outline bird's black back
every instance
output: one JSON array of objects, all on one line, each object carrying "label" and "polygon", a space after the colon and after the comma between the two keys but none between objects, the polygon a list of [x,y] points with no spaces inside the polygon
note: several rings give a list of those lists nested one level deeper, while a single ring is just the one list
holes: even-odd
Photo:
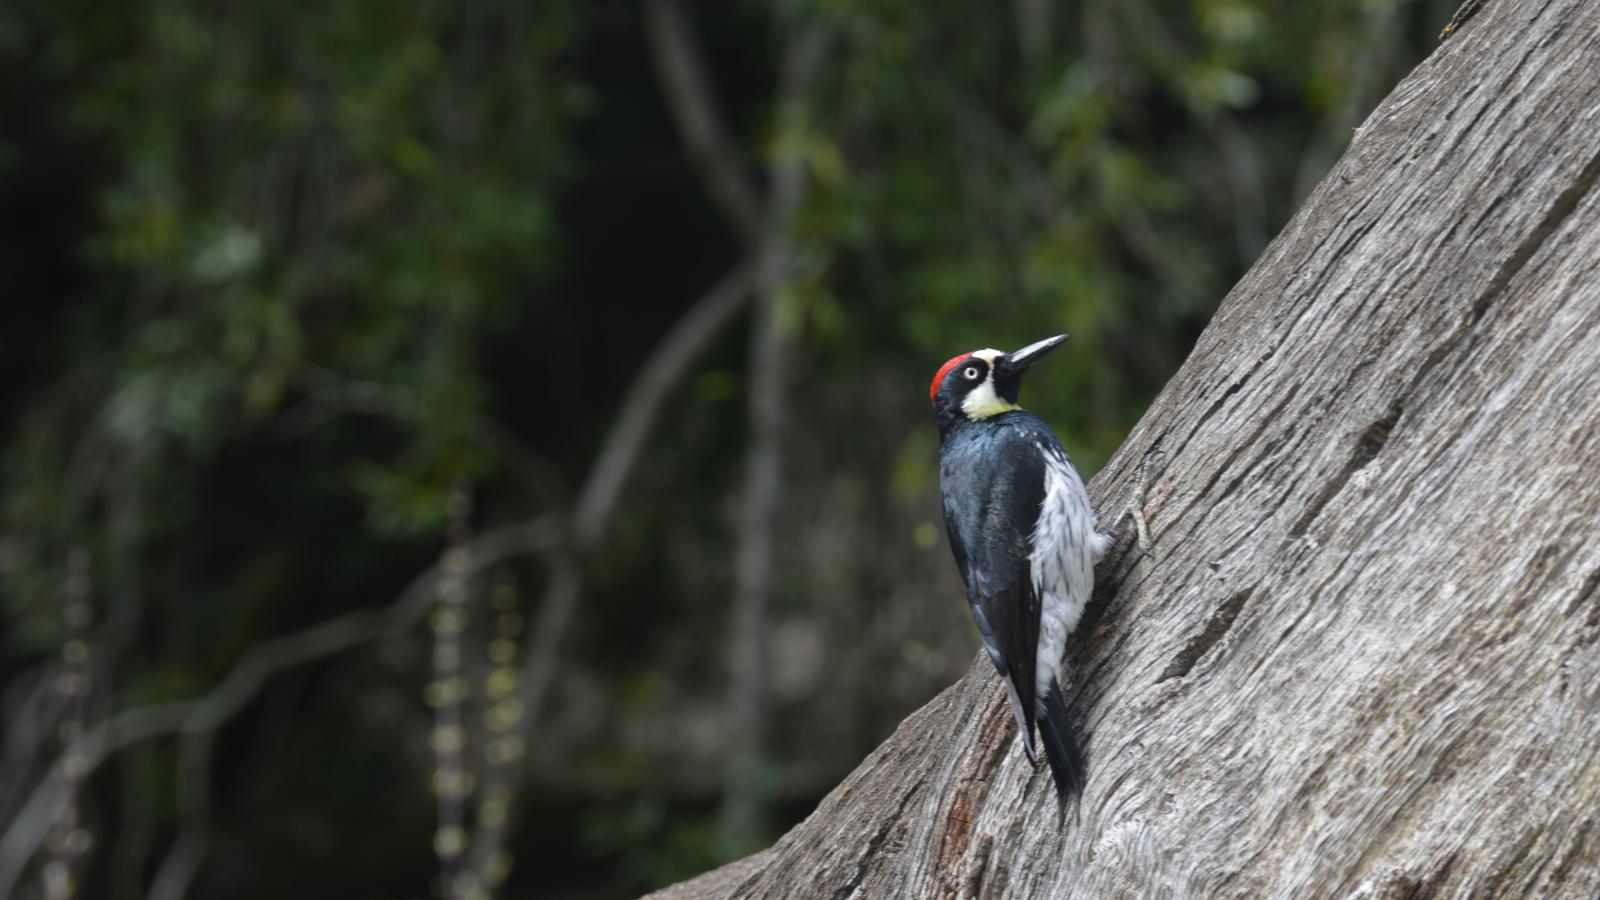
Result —
[{"label": "bird's black back", "polygon": [[941,486],[947,530],[985,648],[1000,675],[1009,681],[1021,708],[1026,744],[1031,750],[1036,708],[1036,657],[1042,607],[1031,571],[1032,537],[1045,495],[1045,453],[1060,450],[1058,441],[1042,420],[1020,409],[978,421],[961,423],[946,435],[941,450]]}]

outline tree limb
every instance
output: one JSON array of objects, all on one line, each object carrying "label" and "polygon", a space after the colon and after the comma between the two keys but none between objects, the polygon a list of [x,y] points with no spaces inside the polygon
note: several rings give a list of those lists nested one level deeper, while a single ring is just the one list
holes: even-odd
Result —
[{"label": "tree limb", "polygon": [[[969,98],[960,96],[959,88],[952,86],[941,94],[948,98],[966,137],[1008,170],[1033,208],[1035,217],[1042,225],[1053,226],[1061,220],[1067,208],[1066,201],[1030,147]],[[1111,221],[1128,250],[1173,292],[1191,290],[1197,285],[1205,283],[1211,275],[1209,268],[1168,251],[1143,210],[1134,205],[1111,212]]]},{"label": "tree limb", "polygon": [[[663,339],[637,375],[580,497],[570,534],[549,517],[488,531],[470,541],[470,578],[508,558],[528,552],[551,553],[557,573],[593,549],[666,395],[732,317],[749,294],[750,267],[741,264],[695,303]],[[199,700],[154,705],[121,712],[87,730],[79,745],[85,778],[120,749],[145,741],[179,733],[186,739],[181,752],[190,773],[209,772],[209,752],[216,730],[248,703],[266,681],[279,671],[330,656],[372,640],[398,636],[419,622],[433,602],[440,570],[436,564],[414,579],[385,613],[358,611],[264,643],[247,652],[224,680]],[[519,692],[528,723],[535,721],[554,668],[555,649],[568,624],[579,590],[571,581],[552,577],[538,627],[530,633]],[[65,785],[54,775],[41,780],[0,839],[0,896],[7,896],[40,845],[66,797]],[[187,830],[163,865],[156,885],[169,896],[182,896],[205,851],[205,840]],[[357,391],[341,398],[345,406],[384,415],[395,414],[390,392]],[[492,859],[497,844],[482,859]]]},{"label": "tree limb", "polygon": [[[222,681],[201,699],[150,705],[120,712],[90,727],[68,753],[77,756],[80,778],[87,779],[102,763],[122,749],[152,739],[181,734],[188,743],[183,756],[209,777],[209,748],[217,730],[249,702],[271,677],[283,670],[316,661],[370,641],[400,634],[418,623],[431,604],[440,569],[436,564],[417,576],[385,613],[366,610],[344,614],[306,629],[266,641],[247,652]],[[67,786],[56,771],[39,783],[0,839],[0,896],[9,896],[28,861],[34,856],[67,797]],[[559,544],[560,532],[553,521],[545,518],[488,531],[473,540],[469,578],[508,558],[528,552],[549,552]],[[183,868],[175,867],[171,881],[177,883]]]},{"label": "tree limb", "polygon": [[787,416],[787,398],[784,386],[794,335],[780,308],[794,277],[794,221],[805,195],[807,166],[798,146],[805,123],[806,99],[827,50],[829,30],[813,25],[792,34],[784,54],[779,81],[780,134],[772,151],[771,171],[772,191],[757,270],[757,299],[749,347],[748,436],[739,511],[729,685],[730,735],[729,762],[721,817],[725,841],[741,839],[758,830],[761,807],[764,723],[766,615],[772,589],[776,517],[781,487],[782,439]]},{"label": "tree limb", "polygon": [[[308,368],[297,380],[307,393],[305,400],[279,415],[275,430],[286,437],[302,437],[343,413],[413,421],[421,415],[420,401],[411,390],[401,386],[353,379],[328,369]],[[553,506],[565,506],[569,500],[554,467],[533,452],[507,428],[491,416],[479,414],[472,419],[472,441],[493,455],[521,480],[535,500]]]},{"label": "tree limb", "polygon": [[762,205],[759,189],[747,173],[746,164],[726,130],[689,20],[677,0],[646,0],[644,6],[645,32],[661,89],[690,162],[720,212],[737,234],[749,244],[759,240],[762,228]]},{"label": "tree limb", "polygon": [[[1234,235],[1237,255],[1242,266],[1248,266],[1256,260],[1266,242],[1266,193],[1264,167],[1254,146],[1228,110],[1219,109],[1210,118],[1200,118],[1198,122],[1216,146],[1233,202],[1235,224]],[[1132,33],[1154,44],[1153,59],[1164,62],[1173,71],[1179,71],[1181,61],[1189,56],[1179,39],[1172,32],[1163,18],[1155,13],[1143,0],[1134,0],[1113,7],[1131,17]]]},{"label": "tree limb", "polygon": [[4,704],[0,702],[0,714],[6,723],[4,753],[0,761],[0,821],[9,821],[24,796],[23,786],[33,781],[42,761],[49,753],[48,744],[67,705],[55,685],[61,674],[60,660],[48,658],[11,678]]},{"label": "tree limb", "polygon": [[[522,710],[522,729],[529,745],[555,672],[559,646],[570,624],[582,591],[582,564],[599,544],[619,496],[638,461],[646,439],[663,410],[665,398],[733,318],[751,293],[752,267],[742,262],[690,306],[659,342],[631,382],[618,413],[607,432],[593,466],[580,491],[573,516],[570,548],[553,559],[535,626],[528,633],[520,652],[521,661],[516,696]],[[510,822],[502,819],[478,830],[472,837],[467,864],[469,871],[485,873],[501,851]],[[525,767],[510,766],[504,787],[509,796],[515,796]]]}]

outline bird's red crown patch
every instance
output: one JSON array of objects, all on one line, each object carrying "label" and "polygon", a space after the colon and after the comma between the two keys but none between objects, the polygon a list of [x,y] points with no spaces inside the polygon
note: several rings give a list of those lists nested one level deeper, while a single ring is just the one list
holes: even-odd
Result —
[{"label": "bird's red crown patch", "polygon": [[935,400],[939,386],[946,374],[953,368],[973,355],[972,351],[952,357],[939,368],[932,381],[930,388],[930,403]]}]

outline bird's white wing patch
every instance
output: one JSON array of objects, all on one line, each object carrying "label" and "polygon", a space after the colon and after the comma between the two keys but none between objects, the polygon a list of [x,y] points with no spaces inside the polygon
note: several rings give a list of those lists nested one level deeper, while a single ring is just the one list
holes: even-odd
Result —
[{"label": "bird's white wing patch", "polygon": [[1041,444],[1037,447],[1046,459],[1045,494],[1033,537],[1032,577],[1042,605],[1037,661],[1036,688],[1041,714],[1051,681],[1064,682],[1062,666],[1067,637],[1077,628],[1093,588],[1093,565],[1111,544],[1111,536],[1097,532],[1085,486],[1067,458],[1059,449]]}]

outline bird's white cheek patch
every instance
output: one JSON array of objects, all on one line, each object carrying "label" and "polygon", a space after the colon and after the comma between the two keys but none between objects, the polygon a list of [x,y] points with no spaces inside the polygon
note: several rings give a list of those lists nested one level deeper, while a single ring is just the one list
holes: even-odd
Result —
[{"label": "bird's white cheek patch", "polygon": [[1005,412],[1020,409],[1020,407],[998,396],[995,390],[992,368],[983,383],[969,393],[963,400],[962,410],[969,419],[978,420],[986,418]]}]

